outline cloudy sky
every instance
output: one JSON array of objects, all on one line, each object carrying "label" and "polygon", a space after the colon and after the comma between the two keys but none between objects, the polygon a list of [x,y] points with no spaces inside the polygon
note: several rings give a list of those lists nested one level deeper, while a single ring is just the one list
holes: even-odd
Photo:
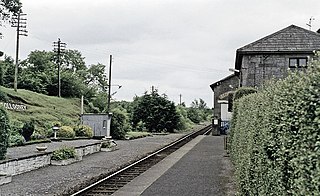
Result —
[{"label": "cloudy sky", "polygon": [[[21,37],[20,59],[25,59],[32,50],[52,50],[52,42],[59,38],[66,43],[68,49],[76,49],[82,52],[87,65],[99,63],[109,65],[109,55],[113,54],[112,83],[122,85],[122,89],[112,88],[113,92],[118,91],[113,97],[117,100],[131,100],[136,95],[140,96],[152,86],[158,88],[160,93],[166,93],[171,101],[178,103],[180,93],[182,97],[182,101],[189,105],[193,99],[203,98],[211,108],[212,106],[212,94],[210,84],[231,74],[228,69],[234,67],[235,53],[236,49],[281,29],[293,24],[308,29],[307,23],[311,17],[315,18],[312,23],[312,30],[317,31],[320,27],[320,0],[270,0],[266,1],[256,0],[90,0],[21,0],[23,4],[23,10],[27,15],[28,22],[27,27],[29,32],[28,37]],[[14,56],[15,52],[15,30],[7,26],[0,29],[4,36],[0,43],[0,47],[7,55]]]}]

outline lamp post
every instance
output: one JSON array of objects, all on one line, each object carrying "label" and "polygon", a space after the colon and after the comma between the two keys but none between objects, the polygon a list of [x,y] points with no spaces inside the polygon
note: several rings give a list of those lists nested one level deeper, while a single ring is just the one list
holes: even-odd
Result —
[{"label": "lamp post", "polygon": [[59,131],[60,127],[58,125],[54,125],[52,128],[52,129],[54,133],[54,139],[57,140],[57,132]]}]

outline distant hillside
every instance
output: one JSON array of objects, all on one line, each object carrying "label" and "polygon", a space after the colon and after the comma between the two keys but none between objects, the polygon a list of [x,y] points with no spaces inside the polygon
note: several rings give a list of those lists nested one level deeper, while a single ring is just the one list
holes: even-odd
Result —
[{"label": "distant hillside", "polygon": [[[9,99],[6,103],[14,103],[19,105],[5,104],[11,108],[7,110],[11,121],[16,121],[24,123],[32,120],[36,121],[37,129],[48,129],[54,121],[58,121],[64,124],[69,125],[75,124],[79,122],[80,112],[80,99],[71,98],[71,99],[48,96],[30,91],[26,90],[20,89],[16,92],[12,89],[0,87],[0,91],[6,93]],[[19,110],[12,110],[14,108]]]}]

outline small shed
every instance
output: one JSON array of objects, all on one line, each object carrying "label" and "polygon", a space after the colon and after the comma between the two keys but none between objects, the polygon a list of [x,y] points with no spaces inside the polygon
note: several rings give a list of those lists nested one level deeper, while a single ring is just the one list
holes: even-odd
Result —
[{"label": "small shed", "polygon": [[100,113],[102,114],[82,114],[81,117],[81,121],[83,125],[87,125],[91,127],[94,133],[94,137],[101,137],[110,136],[110,131],[108,134],[108,128],[110,128],[110,125],[108,125],[110,121],[111,117],[112,116],[105,113]]}]

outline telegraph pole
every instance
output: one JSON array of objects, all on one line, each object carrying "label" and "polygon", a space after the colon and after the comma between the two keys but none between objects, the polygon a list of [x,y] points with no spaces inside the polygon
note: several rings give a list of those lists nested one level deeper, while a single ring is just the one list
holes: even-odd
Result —
[{"label": "telegraph pole", "polygon": [[109,72],[109,76],[108,81],[109,79],[108,84],[108,97],[107,110],[108,115],[110,111],[110,106],[111,92],[111,73],[112,59],[112,55],[110,55],[110,59]]},{"label": "telegraph pole", "polygon": [[60,38],[59,37],[57,42],[53,42],[54,50],[54,52],[56,52],[58,57],[57,61],[58,67],[58,97],[61,97],[61,79],[60,75],[61,59],[61,55],[64,51],[66,46],[66,43],[61,42]]},{"label": "telegraph pole", "polygon": [[27,36],[28,31],[26,29],[26,20],[28,19],[24,18],[27,15],[23,13],[22,13],[21,9],[20,9],[17,14],[13,16],[12,21],[12,27],[16,27],[17,29],[17,35],[16,50],[15,67],[14,84],[14,91],[17,92],[17,83],[18,75],[19,53],[19,37],[22,36]]},{"label": "telegraph pole", "polygon": [[183,104],[182,103],[182,94],[179,95],[180,99],[179,105]]}]

